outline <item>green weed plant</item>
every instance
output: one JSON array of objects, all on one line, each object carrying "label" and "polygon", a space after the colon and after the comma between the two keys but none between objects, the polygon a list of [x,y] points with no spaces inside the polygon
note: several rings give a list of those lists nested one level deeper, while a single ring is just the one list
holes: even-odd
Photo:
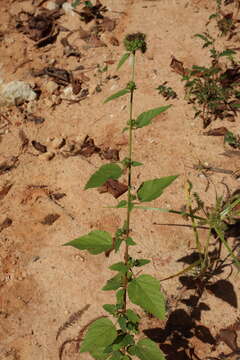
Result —
[{"label": "green weed plant", "polygon": [[115,208],[120,209],[124,208],[126,212],[126,219],[121,228],[117,229],[114,236],[107,231],[99,230],[94,230],[80,237],[65,244],[81,250],[86,250],[94,256],[109,251],[122,252],[122,261],[112,264],[109,269],[117,273],[109,279],[102,289],[104,291],[115,291],[116,301],[112,304],[102,305],[108,315],[95,320],[90,324],[80,347],[80,353],[89,352],[93,358],[99,360],[131,360],[133,356],[143,360],[161,360],[166,359],[157,344],[148,338],[139,338],[139,324],[141,320],[140,314],[135,311],[136,305],[146,312],[160,319],[165,319],[165,300],[161,288],[160,281],[148,274],[138,274],[139,268],[149,263],[148,259],[132,257],[130,253],[131,247],[136,245],[135,239],[132,238],[132,219],[135,209],[148,209],[141,204],[155,200],[160,197],[165,190],[178,176],[168,176],[144,181],[135,192],[132,182],[132,174],[134,167],[143,165],[133,158],[133,132],[150,124],[155,117],[169,109],[171,105],[162,106],[148,110],[135,117],[133,113],[134,96],[137,88],[135,81],[136,55],[138,51],[145,53],[146,49],[145,35],[141,33],[127,35],[123,43],[127,51],[121,58],[117,68],[120,69],[127,60],[131,57],[131,78],[125,88],[106,98],[105,103],[127,95],[129,99],[129,118],[123,131],[128,131],[128,155],[122,161],[103,165],[92,175],[85,186],[85,190],[100,187],[110,179],[116,180],[126,173],[128,186],[127,198],[118,202]]}]

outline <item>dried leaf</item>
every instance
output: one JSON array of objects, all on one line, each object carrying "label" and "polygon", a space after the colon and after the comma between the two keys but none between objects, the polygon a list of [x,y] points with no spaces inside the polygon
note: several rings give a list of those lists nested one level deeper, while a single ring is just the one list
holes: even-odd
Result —
[{"label": "dried leaf", "polygon": [[211,136],[225,136],[226,134],[227,132],[228,134],[228,129],[225,127],[221,127],[213,129],[212,129],[208,131],[203,133],[204,135]]},{"label": "dried leaf", "polygon": [[225,329],[221,329],[219,333],[219,339],[225,343],[232,351],[236,351],[238,350],[237,339],[237,335],[236,331],[235,331],[229,327]]},{"label": "dried leaf", "polygon": [[91,305],[87,304],[80,310],[70,315],[70,316],[66,322],[59,328],[56,336],[56,340],[57,340],[61,333],[66,329],[73,325],[81,318],[85,311],[87,311],[90,306]]},{"label": "dried leaf", "polygon": [[6,160],[1,163],[0,164],[0,175],[1,175],[6,172],[11,170],[15,167],[16,167],[18,161],[18,157],[12,156],[13,157],[8,157],[10,158]]},{"label": "dried leaf", "polygon": [[4,221],[0,224],[0,232],[4,229],[12,225],[12,219],[11,219],[7,217],[6,217]]},{"label": "dried leaf", "polygon": [[13,184],[11,183],[9,184],[5,184],[1,190],[0,191],[0,200],[4,200],[2,199],[7,195],[11,188]]},{"label": "dried leaf", "polygon": [[110,179],[106,181],[104,185],[103,185],[98,189],[100,193],[104,193],[108,192],[114,196],[114,198],[118,198],[128,190],[128,186],[119,182],[118,180]]},{"label": "dried leaf", "polygon": [[104,159],[108,160],[119,161],[119,150],[115,149],[107,148],[102,150],[101,149],[100,156],[103,160]]},{"label": "dried leaf", "polygon": [[21,141],[22,142],[21,147],[21,151],[23,151],[26,147],[27,149],[28,143],[29,145],[29,140],[26,135],[24,131],[21,129],[20,129],[18,134]]},{"label": "dried leaf", "polygon": [[51,225],[61,216],[58,214],[50,214],[46,216],[45,216],[43,220],[40,222],[44,225]]},{"label": "dried leaf", "polygon": [[94,140],[87,135],[84,140],[78,153],[79,154],[85,157],[89,157],[94,153],[96,153],[100,151],[100,148],[99,148],[95,145]]},{"label": "dried leaf", "polygon": [[119,41],[116,37],[112,36],[110,39],[110,43],[114,46],[119,46],[119,44],[120,46]]},{"label": "dried leaf", "polygon": [[170,67],[177,73],[183,76],[186,75],[186,70],[183,65],[183,62],[182,62],[178,60],[173,56],[172,57],[172,61],[171,59]]},{"label": "dried leaf", "polygon": [[26,117],[27,122],[28,121],[31,121],[35,123],[36,124],[41,124],[46,120],[42,117],[36,116],[32,114],[28,114]]},{"label": "dried leaf", "polygon": [[42,153],[43,153],[47,152],[47,148],[46,146],[41,144],[41,143],[34,140],[31,142],[34,148],[38,151]]},{"label": "dried leaf", "polygon": [[104,17],[101,23],[101,30],[105,32],[106,31],[111,32],[115,29],[116,25],[116,21],[107,17]]},{"label": "dried leaf", "polygon": [[50,198],[56,201],[60,200],[61,199],[65,196],[67,195],[64,193],[51,193],[50,196]]},{"label": "dried leaf", "polygon": [[81,19],[86,23],[88,23],[94,19],[102,19],[103,17],[102,12],[104,12],[107,10],[106,7],[101,4],[100,1],[96,0],[96,5],[91,7],[85,5],[80,13]]},{"label": "dried leaf", "polygon": [[93,48],[102,47],[106,47],[106,45],[98,36],[93,34],[89,39],[87,39],[88,48],[89,47]]},{"label": "dried leaf", "polygon": [[82,87],[82,81],[79,79],[73,79],[72,82],[72,90],[74,95],[80,94],[78,93],[81,91]]}]

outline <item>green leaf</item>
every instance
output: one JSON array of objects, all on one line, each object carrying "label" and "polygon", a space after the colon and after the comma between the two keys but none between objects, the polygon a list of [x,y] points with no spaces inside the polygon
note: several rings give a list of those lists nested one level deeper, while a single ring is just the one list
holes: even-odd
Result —
[{"label": "green leaf", "polygon": [[143,163],[135,161],[132,161],[132,166],[135,167],[143,165]]},{"label": "green leaf", "polygon": [[234,50],[228,49],[226,50],[225,50],[219,54],[219,57],[226,56],[231,56],[236,54],[236,52]]},{"label": "green leaf", "polygon": [[140,359],[143,360],[165,360],[165,356],[164,355],[157,344],[151,340],[147,338],[143,339],[141,339],[134,348],[135,355]]},{"label": "green leaf", "polygon": [[125,262],[119,262],[117,263],[116,263],[110,266],[109,269],[116,271],[118,271],[125,274],[128,270],[127,266],[123,263]]},{"label": "green leaf", "polygon": [[125,94],[130,93],[130,90],[128,89],[123,89],[119,91],[108,97],[104,102],[105,103],[109,102],[110,101],[125,95]]},{"label": "green leaf", "polygon": [[84,1],[84,5],[89,8],[92,8],[93,6],[92,2],[90,1]]},{"label": "green leaf", "polygon": [[125,317],[121,316],[118,318],[118,323],[122,331],[126,332],[127,330],[127,321]]},{"label": "green leaf", "polygon": [[136,245],[136,241],[135,243],[131,237],[129,237],[126,239],[126,243],[128,246],[132,246]]},{"label": "green leaf", "polygon": [[134,127],[137,128],[141,128],[150,124],[152,119],[161,113],[165,111],[171,107],[173,105],[166,105],[168,106],[164,106],[152,109],[148,111],[144,112],[138,116],[135,122]]},{"label": "green leaf", "polygon": [[87,250],[92,254],[99,254],[106,251],[111,249],[112,247],[112,238],[110,234],[108,232],[100,230],[94,230],[96,231],[92,231],[86,235],[83,236],[64,244],[64,246],[72,246],[78,249],[83,250]]},{"label": "green leaf", "polygon": [[102,289],[103,291],[116,290],[120,287],[122,286],[122,275],[123,274],[119,273],[107,281],[107,283]]},{"label": "green leaf", "polygon": [[126,313],[127,316],[129,321],[133,322],[135,325],[135,323],[139,323],[140,319],[140,318],[136,312],[130,309],[128,309]]},{"label": "green leaf", "polygon": [[98,187],[102,185],[109,179],[118,179],[122,174],[122,169],[116,164],[106,164],[102,166],[91,176],[84,189],[94,188]]},{"label": "green leaf", "polygon": [[116,315],[115,314],[117,310],[116,305],[110,304],[104,304],[103,306],[104,310],[112,315]]},{"label": "green leaf", "polygon": [[105,360],[109,358],[109,354],[107,354],[103,351],[105,351],[105,347],[103,347],[101,348],[92,350],[90,353],[93,358],[97,360]]},{"label": "green leaf", "polygon": [[127,205],[127,201],[125,200],[121,200],[116,207],[119,208],[126,208]]},{"label": "green leaf", "polygon": [[80,0],[76,0],[72,2],[71,6],[74,8],[75,8],[79,5],[81,1]]},{"label": "green leaf", "polygon": [[171,176],[159,178],[147,181],[142,183],[139,188],[137,192],[138,199],[142,202],[146,202],[151,201],[157,198],[162,194],[164,189],[170,185],[178,176],[178,175],[174,176]]},{"label": "green leaf", "polygon": [[80,349],[80,353],[87,352],[88,352],[92,353],[94,348],[94,351],[99,350],[102,348],[106,347],[113,343],[117,336],[117,331],[112,321],[107,318],[100,318],[93,322],[89,327]]},{"label": "green leaf", "polygon": [[126,53],[123,55],[119,61],[117,68],[118,71],[123,64],[124,64],[131,54],[132,53],[127,52],[129,53]]},{"label": "green leaf", "polygon": [[165,313],[165,303],[163,295],[160,289],[160,282],[151,276],[149,275],[140,275],[139,277],[134,279],[129,283],[128,288],[128,294],[129,298],[133,304],[139,305],[142,309],[150,313],[160,319],[164,319]]},{"label": "green leaf", "polygon": [[151,262],[150,260],[146,259],[136,259],[134,263],[135,268],[136,267],[140,267],[145,265]]},{"label": "green leaf", "polygon": [[123,305],[124,301],[124,291],[125,290],[121,289],[119,290],[118,290],[116,294],[117,304],[121,306]]}]

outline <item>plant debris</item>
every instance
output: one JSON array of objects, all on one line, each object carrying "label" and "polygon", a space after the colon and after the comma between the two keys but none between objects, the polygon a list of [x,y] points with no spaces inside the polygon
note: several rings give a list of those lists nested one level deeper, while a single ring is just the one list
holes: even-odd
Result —
[{"label": "plant debris", "polygon": [[61,39],[61,42],[64,47],[64,55],[67,57],[73,56],[78,58],[79,59],[81,58],[81,54],[78,49],[70,44],[68,40],[68,39],[69,34],[67,37]]},{"label": "plant debris", "polygon": [[0,163],[0,175],[4,174],[4,173],[9,171],[16,167],[18,163],[18,157],[14,156],[9,157],[6,161],[5,159],[4,161]]},{"label": "plant debris", "polygon": [[44,218],[41,222],[41,224],[46,225],[52,225],[60,216],[61,215],[54,213],[56,214],[50,214],[44,217]]},{"label": "plant debris", "polygon": [[208,131],[203,133],[204,135],[209,136],[224,136],[228,133],[228,129],[225,127],[221,127],[213,129],[212,129]]},{"label": "plant debris", "polygon": [[107,192],[114,196],[114,198],[118,198],[128,190],[128,186],[119,182],[118,180],[110,179],[108,180],[97,190],[101,193],[105,193]]},{"label": "plant debris", "polygon": [[81,145],[80,149],[76,154],[76,155],[79,154],[85,157],[89,157],[93,155],[94,153],[98,153],[100,152],[100,148],[95,145],[94,140],[87,135],[84,140],[82,144]]},{"label": "plant debris", "polygon": [[41,143],[34,140],[31,142],[33,147],[38,151],[42,153],[46,153],[47,152],[47,148],[46,146],[41,144]]},{"label": "plant debris", "polygon": [[99,153],[100,157],[103,159],[117,161],[119,161],[119,150],[115,149],[107,148],[106,149],[102,149]]},{"label": "plant debris", "polygon": [[2,188],[0,191],[0,201],[3,200],[10,190],[13,185],[12,183],[6,183]]},{"label": "plant debris", "polygon": [[101,4],[102,3],[98,0],[96,0],[96,5],[92,6],[84,6],[82,10],[79,13],[80,17],[81,15],[81,20],[85,22],[86,24],[95,19],[103,19],[103,13],[107,11],[107,8]]},{"label": "plant debris", "polygon": [[178,60],[173,56],[172,57],[172,61],[171,59],[170,67],[177,73],[183,76],[186,75],[187,70],[184,68],[183,64],[184,63]]},{"label": "plant debris", "polygon": [[40,76],[44,76],[46,75],[52,78],[57,84],[61,85],[65,85],[65,86],[72,82],[72,74],[66,70],[65,69],[57,68],[52,66],[48,66],[39,71],[32,71],[32,75],[36,77]]},{"label": "plant debris", "polygon": [[26,35],[32,40],[36,42],[35,47],[41,47],[45,46],[48,44],[55,42],[59,33],[59,28],[54,21],[65,13],[61,10],[53,10],[41,9],[38,14],[35,15],[22,11],[18,14],[16,21],[16,28],[22,32]]},{"label": "plant debris", "polygon": [[6,228],[12,225],[12,221],[13,223],[12,219],[11,219],[8,217],[6,217],[4,221],[0,224],[0,232]]}]

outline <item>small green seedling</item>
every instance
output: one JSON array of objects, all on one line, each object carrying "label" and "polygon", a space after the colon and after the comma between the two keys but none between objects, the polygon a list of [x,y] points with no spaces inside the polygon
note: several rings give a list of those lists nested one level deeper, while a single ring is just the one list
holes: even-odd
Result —
[{"label": "small green seedling", "polygon": [[[136,306],[160,319],[165,319],[165,300],[161,288],[160,281],[148,274],[139,274],[139,268],[151,262],[147,259],[130,256],[130,248],[136,245],[135,239],[132,238],[132,229],[134,225],[132,219],[135,209],[146,209],[140,204],[159,198],[163,192],[178,176],[172,176],[162,177],[144,181],[135,191],[132,182],[132,172],[134,167],[143,165],[133,158],[133,132],[150,124],[153,118],[169,109],[171,105],[157,107],[142,113],[134,118],[133,113],[134,94],[137,88],[135,81],[135,66],[137,50],[145,54],[146,48],[145,34],[139,33],[126,35],[124,43],[127,52],[119,59],[118,70],[130,57],[132,66],[130,81],[125,88],[106,98],[105,103],[123,96],[129,96],[129,117],[125,128],[128,132],[129,139],[128,146],[128,156],[118,163],[112,163],[101,166],[90,178],[85,186],[85,189],[96,188],[101,186],[111,179],[117,180],[126,173],[128,187],[126,199],[118,202],[115,209],[126,209],[126,219],[121,228],[117,229],[114,236],[106,231],[100,230],[93,230],[87,234],[65,244],[81,250],[86,250],[91,254],[96,255],[113,250],[117,252],[122,251],[123,255],[122,260],[110,266],[110,270],[114,271],[116,275],[109,279],[102,289],[104,291],[115,291],[116,300],[114,304],[106,304],[102,306],[108,315],[91,322],[80,347],[80,353],[89,352],[93,358],[100,360],[104,359],[113,360],[129,360],[136,357],[142,360],[161,360],[166,359],[157,344],[148,338],[135,338],[139,332],[140,314],[135,310]],[[134,310],[130,305],[134,304]]]}]

